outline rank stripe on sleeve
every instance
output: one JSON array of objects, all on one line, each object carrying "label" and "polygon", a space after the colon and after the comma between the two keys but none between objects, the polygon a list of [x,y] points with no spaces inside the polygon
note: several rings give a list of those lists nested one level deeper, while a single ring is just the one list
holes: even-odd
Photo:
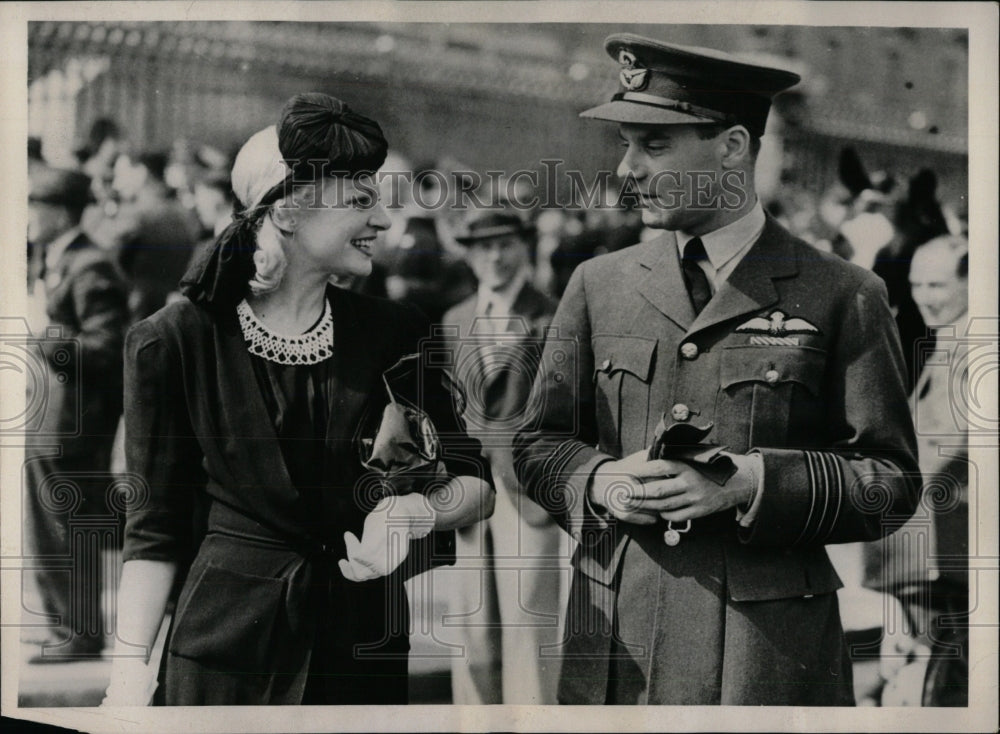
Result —
[{"label": "rank stripe on sleeve", "polygon": [[[541,468],[541,480],[551,486],[560,486],[565,490],[568,481],[561,478],[572,459],[584,446],[573,441],[565,441],[557,446],[544,461]],[[564,501],[564,507],[569,504]]]},{"label": "rank stripe on sleeve", "polygon": [[794,544],[798,544],[803,541],[810,526],[816,507],[816,498],[818,481],[816,468],[814,464],[813,452],[807,451],[803,451],[809,478],[809,486],[811,494],[811,502],[809,511],[802,529]]},{"label": "rank stripe on sleeve", "polygon": [[829,506],[832,510],[831,519],[827,528],[819,536],[819,540],[824,540],[832,534],[836,525],[844,498],[844,478],[842,470],[836,456],[828,453],[820,454],[829,466],[830,474],[833,478],[832,486],[835,491],[835,496]]},{"label": "rank stripe on sleeve", "polygon": [[795,543],[811,543],[825,540],[831,534],[839,516],[840,506],[843,500],[843,475],[835,457],[823,452],[804,451],[809,477],[809,481],[812,494],[810,508],[803,529]]}]

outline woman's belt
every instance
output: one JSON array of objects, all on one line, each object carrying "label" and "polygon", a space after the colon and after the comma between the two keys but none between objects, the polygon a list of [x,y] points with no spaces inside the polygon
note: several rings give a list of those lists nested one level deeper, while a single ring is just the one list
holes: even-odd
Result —
[{"label": "woman's belt", "polygon": [[[259,546],[292,550],[308,560],[324,564],[334,564],[347,555],[343,542],[325,542],[305,533],[298,534],[279,528],[272,523],[253,515],[245,509],[236,507],[213,497],[207,520],[207,532],[236,538]],[[455,563],[455,531],[436,531],[412,543],[408,556],[398,571],[406,579],[430,569]]]},{"label": "woman's belt", "polygon": [[311,560],[335,561],[344,556],[345,551],[342,544],[324,543],[304,532],[296,533],[282,529],[242,508],[235,507],[216,498],[212,498],[207,520],[208,532],[236,538],[258,546],[291,550]]}]

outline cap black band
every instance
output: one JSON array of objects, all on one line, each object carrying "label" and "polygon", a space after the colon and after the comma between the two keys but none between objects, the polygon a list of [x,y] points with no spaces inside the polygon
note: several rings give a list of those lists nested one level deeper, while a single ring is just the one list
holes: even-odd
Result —
[{"label": "cap black band", "polygon": [[627,101],[697,115],[721,122],[735,122],[735,115],[724,113],[687,102],[639,92],[619,92],[612,97],[612,101]]},{"label": "cap black band", "polygon": [[755,136],[763,135],[771,103],[769,98],[745,90],[712,88],[697,80],[667,77],[665,73],[655,68],[647,70],[647,86],[641,91],[624,90],[614,95],[613,100],[642,104],[707,118],[727,125],[742,124]]}]

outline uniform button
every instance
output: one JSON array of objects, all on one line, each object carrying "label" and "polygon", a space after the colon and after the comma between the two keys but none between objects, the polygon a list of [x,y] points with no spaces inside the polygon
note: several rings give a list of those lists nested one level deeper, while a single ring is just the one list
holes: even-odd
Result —
[{"label": "uniform button", "polygon": [[691,414],[689,408],[683,404],[675,404],[671,410],[671,415],[674,420],[680,422],[684,422],[688,420]]},{"label": "uniform button", "polygon": [[766,382],[773,385],[778,382],[780,376],[778,370],[770,369],[765,374],[765,378]]},{"label": "uniform button", "polygon": [[610,359],[605,359],[601,364],[600,369],[604,371],[607,371],[611,365],[611,363]]},{"label": "uniform button", "polygon": [[690,342],[682,343],[680,350],[683,357],[688,360],[692,360],[696,359],[699,353],[698,345]]}]

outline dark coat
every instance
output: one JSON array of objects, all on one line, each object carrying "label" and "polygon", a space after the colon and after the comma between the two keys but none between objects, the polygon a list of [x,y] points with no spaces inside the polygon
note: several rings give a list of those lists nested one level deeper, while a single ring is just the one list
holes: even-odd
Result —
[{"label": "dark coat", "polygon": [[[343,535],[348,530],[361,537],[365,515],[374,503],[358,452],[358,430],[388,402],[381,375],[428,334],[425,323],[413,310],[332,287],[327,291],[334,317],[333,395],[326,437],[327,460],[339,479],[324,495],[323,511],[318,516],[292,483],[259,388],[235,313],[216,314],[185,301],[172,304],[130,330],[126,350],[126,403],[127,457],[130,471],[145,477],[149,493],[129,511],[124,559],[182,560],[197,552],[178,600],[166,666],[167,704],[299,703],[303,700],[304,672],[321,661],[335,692],[319,700],[339,703],[405,702],[408,618],[403,579],[419,569],[410,565],[386,578],[358,584],[343,579],[335,563],[346,556]],[[487,477],[478,442],[467,439],[458,425],[450,397],[427,380],[424,406],[443,435],[449,473]],[[425,541],[410,552],[427,569],[431,544]],[[199,516],[208,527],[203,541],[193,519]]]},{"label": "dark coat", "polygon": [[[73,560],[72,574],[60,563],[39,565],[34,574],[45,613],[52,615],[71,638],[76,652],[96,652],[103,647],[100,601],[99,564],[92,554],[92,542],[118,544],[108,538],[108,530],[117,531],[121,512],[116,479],[110,473],[111,452],[122,409],[122,349],[128,317],[126,285],[114,261],[82,233],[69,245],[45,279],[48,332],[33,339],[38,370],[28,369],[29,388],[25,461],[25,541],[28,552],[35,558]],[[68,577],[83,578],[85,573],[92,583],[69,586]]]},{"label": "dark coat", "polygon": [[118,254],[120,263],[127,275],[131,286],[130,301],[133,319],[138,320],[150,315],[163,306],[169,293],[176,290],[196,247],[198,234],[198,223],[194,214],[177,201],[154,189],[144,189],[135,200],[123,203],[115,216],[95,223],[92,233],[96,240],[104,243]]},{"label": "dark coat", "polygon": [[128,321],[127,288],[120,270],[109,256],[81,233],[64,252],[54,270],[46,276],[46,309],[52,334],[38,342],[45,359],[45,409],[39,414],[40,424],[31,431],[41,443],[60,442],[63,457],[83,458],[93,470],[107,471],[111,447],[122,409],[122,349]]},{"label": "dark coat", "polygon": [[[913,514],[919,483],[913,429],[907,407],[902,356],[882,281],[868,272],[816,251],[769,219],[762,235],[696,319],[682,278],[673,234],[586,262],[574,274],[552,323],[561,341],[549,339],[541,372],[542,429],[515,438],[515,464],[526,489],[578,540],[559,698],[566,703],[602,703],[609,700],[645,703],[830,705],[852,703],[851,674],[834,592],[841,584],[825,553],[824,544],[874,539],[885,533],[882,516]],[[638,526],[598,517],[585,500],[587,480],[600,463],[648,448],[662,413],[686,405],[695,423],[715,423],[708,440],[742,453],[754,449],[764,458],[763,496],[753,526],[740,529],[733,511],[698,519],[677,547],[664,544],[664,525]],[[739,330],[753,317],[771,318],[777,311],[806,321],[815,330]]]}]

